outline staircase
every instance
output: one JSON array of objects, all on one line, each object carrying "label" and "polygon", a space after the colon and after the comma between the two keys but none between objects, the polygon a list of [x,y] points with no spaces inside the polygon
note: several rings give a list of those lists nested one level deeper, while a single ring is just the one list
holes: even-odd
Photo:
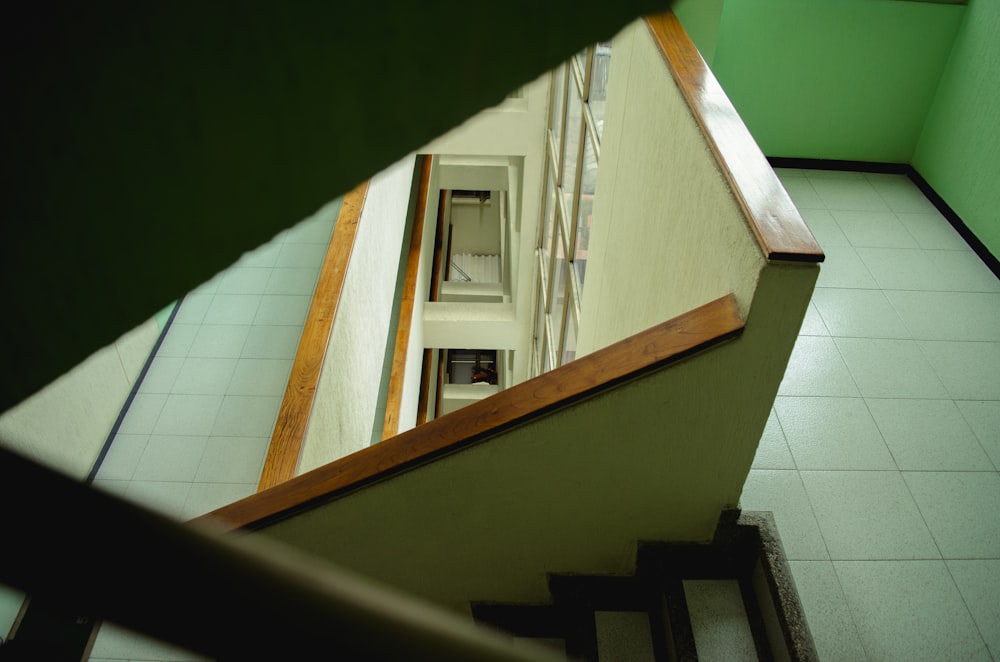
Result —
[{"label": "staircase", "polygon": [[529,640],[547,646],[573,660],[651,662],[666,660],[818,660],[770,513],[725,512],[711,544],[642,543],[638,549],[635,575],[625,576],[551,574],[548,581],[552,599],[549,604],[515,604],[473,603],[471,612],[478,623],[494,627],[514,637],[515,641]]}]

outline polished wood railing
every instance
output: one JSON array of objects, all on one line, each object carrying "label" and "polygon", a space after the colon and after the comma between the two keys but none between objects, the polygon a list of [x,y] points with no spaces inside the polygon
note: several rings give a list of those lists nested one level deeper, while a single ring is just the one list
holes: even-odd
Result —
[{"label": "polished wood railing", "polygon": [[821,262],[824,258],[823,253],[747,128],[673,12],[668,12],[646,17],[645,21],[673,77],[707,140],[726,179],[766,256],[771,260]]},{"label": "polished wood railing", "polygon": [[273,487],[202,516],[197,520],[230,530],[261,527],[365,486],[411,469],[495,436],[515,426],[528,423],[558,409],[684,359],[694,353],[734,337],[743,331],[743,322],[734,298],[728,295],[717,300],[487,398]]},{"label": "polished wood railing", "polygon": [[263,467],[257,491],[272,487],[295,476],[317,387],[359,225],[368,185],[365,181],[344,196],[305,323]]}]

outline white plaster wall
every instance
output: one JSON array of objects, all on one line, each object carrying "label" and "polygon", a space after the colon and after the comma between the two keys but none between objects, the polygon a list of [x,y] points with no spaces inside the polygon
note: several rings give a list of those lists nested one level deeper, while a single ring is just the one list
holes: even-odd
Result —
[{"label": "white plaster wall", "polygon": [[299,473],[310,470],[365,447],[370,443],[380,388],[386,340],[392,315],[393,300],[416,160],[411,154],[373,177],[370,182],[319,382],[302,450]]},{"label": "white plaster wall", "polygon": [[760,272],[766,260],[737,202],[719,170],[708,145],[643,22],[628,26],[614,41],[600,168],[596,184],[594,216],[578,341],[578,356],[599,348],[729,293],[735,293],[742,312],[746,315]]},{"label": "white plaster wall", "polygon": [[0,415],[0,445],[48,467],[82,480],[87,477],[159,335],[159,326],[153,318],[125,334],[113,344],[101,349],[37,393]]}]

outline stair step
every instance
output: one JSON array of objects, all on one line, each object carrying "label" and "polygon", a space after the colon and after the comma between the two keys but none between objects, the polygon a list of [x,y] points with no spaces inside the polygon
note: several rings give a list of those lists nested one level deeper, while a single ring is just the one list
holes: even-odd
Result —
[{"label": "stair step", "polygon": [[623,576],[552,574],[548,577],[551,603],[539,605],[472,603],[473,618],[519,637],[559,640],[568,659],[607,662],[617,660],[657,662],[661,660],[798,660],[809,661],[818,659],[770,513],[725,512],[712,544],[703,544],[642,543],[638,549],[635,575]]},{"label": "stair step", "polygon": [[738,580],[684,580],[683,585],[694,639],[699,658],[710,660],[729,660],[733,661],[758,660],[757,649]]}]

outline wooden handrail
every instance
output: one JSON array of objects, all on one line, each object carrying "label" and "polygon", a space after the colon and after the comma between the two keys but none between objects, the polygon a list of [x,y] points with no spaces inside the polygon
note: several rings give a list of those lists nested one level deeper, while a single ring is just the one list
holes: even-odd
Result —
[{"label": "wooden handrail", "polygon": [[364,182],[344,196],[301,336],[258,485],[259,492],[292,478],[296,472],[315,395],[354,244],[369,183]]},{"label": "wooden handrail", "polygon": [[669,11],[646,17],[645,21],[675,81],[703,132],[762,249],[769,260],[823,262],[824,254],[733,106],[675,15]]},{"label": "wooden handrail", "polygon": [[415,300],[424,221],[429,191],[432,160],[432,156],[426,154],[421,160],[421,174],[411,232],[411,238],[397,324],[392,365],[390,374],[382,432],[382,440],[394,436],[398,432],[409,340]]},{"label": "wooden handrail", "polygon": [[462,449],[557,409],[683,359],[694,353],[741,334],[744,324],[734,297],[728,295],[712,302],[489,397],[269,489],[218,509],[197,519],[231,530],[242,528],[258,528],[315,505]]}]

